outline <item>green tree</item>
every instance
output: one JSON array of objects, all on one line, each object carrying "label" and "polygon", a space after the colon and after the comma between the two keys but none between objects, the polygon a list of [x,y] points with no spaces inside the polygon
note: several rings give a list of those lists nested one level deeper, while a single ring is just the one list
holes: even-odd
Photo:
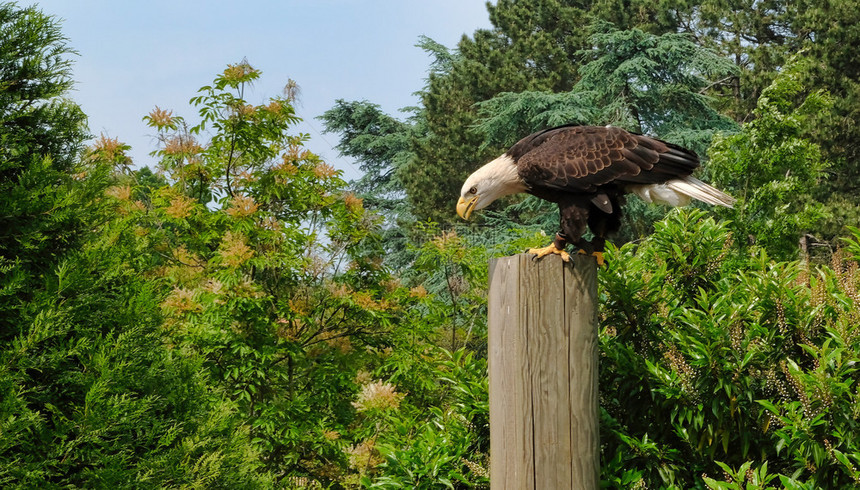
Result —
[{"label": "green tree", "polygon": [[824,90],[834,99],[832,105],[815,116],[816,122],[806,129],[806,136],[821,148],[825,159],[833,164],[827,176],[814,187],[813,192],[818,200],[827,203],[828,217],[817,225],[816,234],[835,247],[837,241],[832,238],[845,235],[845,225],[860,220],[860,208],[855,197],[860,169],[857,164],[858,114],[856,101],[860,92],[855,45],[860,41],[855,27],[860,19],[860,5],[857,1],[839,2],[822,2],[746,1],[729,4],[719,1],[705,0],[691,3],[675,3],[669,11],[682,31],[692,34],[700,45],[708,47],[732,60],[739,69],[737,74],[714,82],[707,92],[716,97],[720,111],[741,122],[751,121],[756,117],[758,98],[797,53],[802,51],[811,61],[802,65],[802,83],[808,93]]},{"label": "green tree", "polygon": [[33,288],[27,304],[21,307],[17,325],[21,333],[4,343],[0,357],[0,426],[0,480],[5,488],[42,488],[51,486],[96,487],[163,487],[216,486],[242,488],[267,488],[272,480],[261,468],[259,456],[249,444],[247,429],[243,427],[235,404],[212,393],[210,381],[199,358],[181,355],[163,344],[158,290],[141,265],[142,250],[138,249],[124,223],[104,226],[75,252],[68,252]]},{"label": "green tree", "polygon": [[18,333],[17,314],[21,302],[26,302],[35,282],[55,265],[62,254],[78,245],[82,233],[94,224],[85,207],[77,203],[82,200],[91,200],[100,192],[104,177],[84,180],[79,179],[86,170],[77,161],[87,135],[84,115],[79,107],[64,97],[71,85],[69,56],[73,54],[55,19],[32,7],[22,9],[11,3],[2,3],[0,7],[0,192],[4,197],[0,202],[0,265],[4,272],[0,281],[0,310],[5,312],[0,320],[0,339]]},{"label": "green tree", "polygon": [[405,167],[406,163],[415,156],[411,146],[417,124],[401,121],[384,113],[379,106],[366,101],[357,101],[349,102],[339,99],[333,107],[325,112],[320,118],[325,124],[325,132],[339,134],[339,142],[336,148],[343,155],[356,159],[363,174],[353,185],[367,207],[389,217],[393,220],[400,214],[409,213],[404,201],[403,183],[397,169]]},{"label": "green tree", "polygon": [[758,101],[754,120],[744,125],[740,133],[718,138],[710,151],[711,159],[709,167],[716,182],[739,198],[732,213],[732,226],[740,245],[765,248],[772,256],[782,259],[794,258],[799,250],[798,241],[804,233],[814,232],[827,213],[825,206],[816,200],[815,192],[829,165],[823,156],[819,146],[807,136],[809,125],[814,123],[819,113],[828,111],[833,101],[821,91],[806,95],[802,80],[802,65],[800,61],[788,66],[762,94]]},{"label": "green tree", "polygon": [[71,86],[69,50],[55,19],[34,9],[3,3],[0,7],[0,67],[2,71],[0,147],[0,398],[0,484],[8,488],[186,486],[263,487],[268,481],[236,420],[234,407],[210,393],[197,359],[180,356],[162,344],[157,292],[145,274],[141,256],[105,194],[122,195],[120,188],[108,188],[114,176],[128,161],[124,144],[102,137],[96,150],[81,154],[87,133],[82,111],[63,97]]},{"label": "green tree", "polygon": [[[402,316],[401,300],[407,303],[409,296],[378,263],[379,248],[371,234],[377,220],[366,211],[361,198],[348,191],[340,173],[302,146],[306,136],[290,133],[296,119],[290,100],[276,97],[256,106],[243,99],[243,90],[261,74],[245,61],[230,66],[191,100],[203,121],[189,130],[180,115],[157,108],[144,119],[159,133],[160,146],[156,153],[167,184],[149,191],[150,202],[134,201],[134,188],[122,193],[117,205],[136,233],[151,273],[161,281],[163,326],[171,343],[203,359],[203,366],[220,393],[235,406],[261,462],[285,485],[297,484],[295,478],[310,478],[328,484],[343,477],[348,469],[344,446],[352,437],[349,428],[356,414],[351,404],[360,385],[354,379]],[[199,197],[213,195],[215,203]],[[197,192],[203,182],[206,193]]]},{"label": "green tree", "polygon": [[709,50],[697,46],[688,36],[677,34],[652,35],[638,29],[620,30],[608,24],[601,24],[591,29],[598,32],[589,38],[593,48],[578,53],[583,63],[578,71],[582,79],[567,92],[534,92],[504,93],[477,105],[482,118],[479,128],[486,133],[486,145],[512,145],[520,136],[544,128],[569,123],[619,126],[635,132],[653,134],[704,153],[716,131],[731,131],[736,129],[735,124],[712,107],[712,99],[701,93],[711,82],[733,72],[733,65]]},{"label": "green tree", "polygon": [[680,31],[691,35],[699,45],[715,52],[734,63],[738,70],[712,82],[707,89],[721,101],[720,110],[739,122],[750,121],[758,97],[771,82],[779,68],[801,47],[805,34],[794,29],[794,22],[801,11],[793,9],[790,2],[771,0],[762,2],[745,0],[728,3],[717,0],[701,0],[693,2],[673,2],[671,13]]},{"label": "green tree", "polygon": [[803,35],[805,52],[812,62],[805,65],[806,70],[804,84],[811,90],[824,89],[833,97],[833,106],[831,110],[820,112],[808,133],[821,148],[826,159],[834,163],[818,190],[816,197],[827,204],[831,217],[821,231],[825,238],[832,236],[845,236],[845,226],[860,222],[860,202],[856,199],[860,177],[860,161],[857,142],[860,138],[860,112],[856,101],[860,98],[860,73],[857,68],[858,64],[857,51],[853,48],[860,40],[860,32],[856,27],[860,19],[860,5],[857,1],[839,2],[811,2],[791,3],[794,10],[794,30]]}]

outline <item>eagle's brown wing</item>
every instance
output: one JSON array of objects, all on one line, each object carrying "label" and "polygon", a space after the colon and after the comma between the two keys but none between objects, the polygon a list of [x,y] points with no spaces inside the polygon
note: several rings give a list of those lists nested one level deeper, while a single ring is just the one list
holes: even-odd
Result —
[{"label": "eagle's brown wing", "polygon": [[620,128],[584,126],[565,126],[533,134],[514,145],[507,153],[517,160],[519,174],[530,186],[561,190],[592,192],[599,186],[612,182],[644,184],[665,182],[670,179],[690,175],[699,164],[697,156],[692,152],[650,137],[630,133]]}]

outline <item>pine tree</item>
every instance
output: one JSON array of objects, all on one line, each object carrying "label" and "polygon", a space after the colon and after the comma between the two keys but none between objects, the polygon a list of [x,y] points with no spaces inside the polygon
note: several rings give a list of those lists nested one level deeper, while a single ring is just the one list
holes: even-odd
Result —
[{"label": "pine tree", "polygon": [[84,169],[78,165],[77,157],[87,135],[84,115],[78,106],[63,97],[71,86],[69,57],[72,53],[55,20],[33,8],[21,9],[9,3],[0,5],[0,196],[0,267],[3,271],[0,281],[0,307],[5,313],[0,319],[0,339],[17,333],[16,310],[21,301],[27,301],[34,282],[54,266],[63,252],[76,247],[81,234],[90,224],[90,218],[77,201],[91,199],[101,190],[95,180],[80,183]]}]

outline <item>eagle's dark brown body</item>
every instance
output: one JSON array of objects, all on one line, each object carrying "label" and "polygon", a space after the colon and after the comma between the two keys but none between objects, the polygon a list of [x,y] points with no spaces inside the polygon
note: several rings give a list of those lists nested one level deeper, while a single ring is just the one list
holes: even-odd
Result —
[{"label": "eagle's dark brown body", "polygon": [[559,190],[565,193],[580,191],[586,193],[599,191],[600,187],[609,184],[652,184],[690,175],[699,165],[699,157],[689,150],[646,136],[630,133],[622,129],[613,127],[575,126],[563,126],[529,135],[512,146],[506,153],[516,161],[519,175],[528,183],[550,190]]},{"label": "eagle's dark brown body", "polygon": [[527,192],[545,200],[558,203],[561,215],[560,222],[564,239],[586,249],[591,248],[580,240],[587,225],[595,235],[594,247],[602,251],[604,236],[616,231],[621,223],[621,204],[628,185],[659,184],[670,180],[688,176],[700,165],[696,153],[666,142],[613,127],[563,126],[532,134],[522,139],[508,150],[507,154],[515,160],[518,174],[528,186]]}]

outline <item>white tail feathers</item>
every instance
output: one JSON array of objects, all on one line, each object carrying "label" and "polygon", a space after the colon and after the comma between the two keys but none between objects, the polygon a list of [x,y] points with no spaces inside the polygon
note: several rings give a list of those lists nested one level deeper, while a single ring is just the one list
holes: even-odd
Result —
[{"label": "white tail feathers", "polygon": [[649,203],[667,204],[673,206],[684,206],[690,203],[692,198],[713,205],[718,205],[732,208],[735,201],[733,197],[691,176],[675,179],[660,184],[633,186],[628,186],[628,190]]}]

